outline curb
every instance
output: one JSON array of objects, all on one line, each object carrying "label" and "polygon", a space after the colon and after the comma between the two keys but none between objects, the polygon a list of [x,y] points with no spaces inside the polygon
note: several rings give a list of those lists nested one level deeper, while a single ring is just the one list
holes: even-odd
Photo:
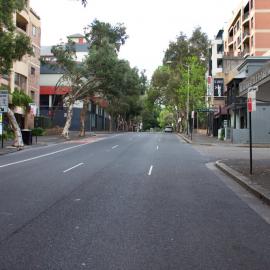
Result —
[{"label": "curb", "polygon": [[270,192],[264,188],[255,183],[254,184],[251,180],[235,170],[226,165],[220,161],[216,161],[215,164],[218,168],[233,179],[243,187],[257,197],[267,204],[270,205]]},{"label": "curb", "polygon": [[188,143],[190,144],[194,144],[193,143],[190,139],[187,138],[183,135],[179,133],[176,134]]}]

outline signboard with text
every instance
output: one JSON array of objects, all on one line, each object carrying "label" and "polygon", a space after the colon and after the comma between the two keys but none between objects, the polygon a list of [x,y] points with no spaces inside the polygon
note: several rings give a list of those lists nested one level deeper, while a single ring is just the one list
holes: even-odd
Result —
[{"label": "signboard with text", "polygon": [[201,108],[196,110],[198,111],[196,112],[216,112],[216,113],[220,110],[217,108]]},{"label": "signboard with text", "polygon": [[213,81],[214,87],[214,96],[216,97],[220,97],[224,96],[224,79],[222,78],[214,78],[214,83]]},{"label": "signboard with text", "polygon": [[7,112],[8,110],[8,98],[9,94],[8,90],[1,90],[0,93],[0,112]]}]

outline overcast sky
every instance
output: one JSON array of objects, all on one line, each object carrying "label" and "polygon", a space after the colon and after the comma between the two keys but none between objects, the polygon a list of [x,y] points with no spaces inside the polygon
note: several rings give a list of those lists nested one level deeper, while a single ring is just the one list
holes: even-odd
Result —
[{"label": "overcast sky", "polygon": [[60,39],[64,39],[68,35],[76,33],[83,33],[83,28],[88,25],[96,18],[100,20],[114,24],[118,22],[124,23],[127,28],[129,39],[122,49],[120,56],[130,61],[132,66],[136,66],[141,70],[146,68],[149,79],[151,74],[161,63],[163,57],[163,53],[166,49],[170,41],[175,40],[176,36],[182,31],[190,36],[193,29],[197,26],[201,26],[203,31],[212,39],[219,29],[224,27],[225,23],[230,20],[233,11],[239,4],[242,0],[88,0],[88,4],[85,9],[77,0],[31,0],[31,7],[40,15],[42,22],[42,45],[50,45],[58,43]]}]

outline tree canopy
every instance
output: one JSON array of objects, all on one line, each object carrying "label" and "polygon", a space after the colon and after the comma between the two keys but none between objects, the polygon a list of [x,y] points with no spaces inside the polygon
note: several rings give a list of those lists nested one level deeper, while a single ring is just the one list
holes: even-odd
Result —
[{"label": "tree canopy", "polygon": [[33,52],[30,40],[28,36],[22,33],[15,33],[15,27],[13,21],[13,16],[14,12],[22,10],[25,4],[25,0],[10,0],[8,1],[4,0],[0,0],[0,74],[7,74],[10,70],[14,61],[19,60],[26,54],[33,54]]},{"label": "tree canopy", "polygon": [[170,121],[172,114],[174,118],[173,122],[177,128],[178,131],[186,125],[185,120],[187,117],[187,102],[189,99],[189,113],[193,110],[195,110],[201,106],[204,101],[205,85],[205,76],[209,42],[206,34],[202,31],[200,27],[194,28],[194,31],[189,39],[182,31],[175,41],[170,42],[163,59],[163,65],[157,68],[153,74],[151,81],[151,85],[147,96],[148,102],[160,107],[161,112],[159,116],[159,123],[162,127],[167,121],[163,120],[168,118],[168,114]]}]

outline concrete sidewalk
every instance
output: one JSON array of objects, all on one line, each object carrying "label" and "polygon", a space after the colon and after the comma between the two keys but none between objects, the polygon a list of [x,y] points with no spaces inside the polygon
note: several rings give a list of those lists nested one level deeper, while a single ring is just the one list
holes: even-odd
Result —
[{"label": "concrete sidewalk", "polygon": [[[240,159],[236,157],[235,158],[223,159],[216,162],[216,166],[239,183],[258,197],[262,199],[270,205],[270,159],[254,158],[253,163],[253,174],[250,176],[249,157],[248,153],[246,159]],[[223,146],[227,148],[233,148],[246,147],[248,151],[249,145],[236,145],[231,143],[227,141],[221,141],[214,137],[210,137],[205,134],[201,133],[194,133],[191,141],[191,138],[185,134],[179,134],[185,141],[195,146],[198,145],[217,147]],[[254,145],[254,148],[269,148],[269,145]]]},{"label": "concrete sidewalk", "polygon": [[[35,136],[33,136],[32,141],[32,145],[26,145],[25,144],[24,149],[28,149],[30,148],[46,146],[54,144],[63,143],[69,141],[83,140],[90,137],[97,136],[97,137],[109,135],[111,133],[105,132],[96,132],[98,133],[90,132],[86,132],[86,136],[84,137],[80,137],[78,136],[79,132],[77,131],[70,131],[70,139],[68,140],[63,137],[59,135],[52,135],[48,136],[46,135],[37,137],[37,142]],[[9,141],[4,141],[4,148],[1,148],[1,144],[0,147],[0,156],[3,155],[18,151],[18,149],[17,148],[12,146],[13,142],[13,140],[7,140]]]}]

